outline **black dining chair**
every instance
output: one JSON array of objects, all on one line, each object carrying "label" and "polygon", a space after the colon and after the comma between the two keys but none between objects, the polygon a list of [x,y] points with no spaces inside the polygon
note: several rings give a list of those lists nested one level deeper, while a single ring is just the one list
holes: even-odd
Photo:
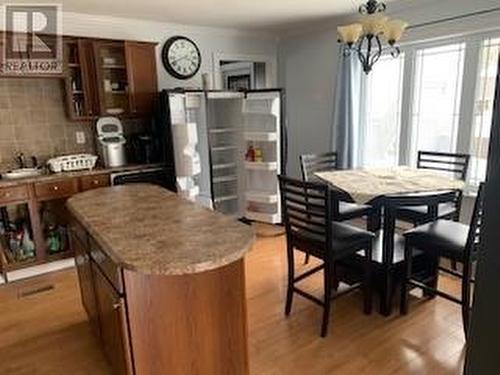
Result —
[{"label": "black dining chair", "polygon": [[[470,155],[466,154],[461,154],[437,152],[419,151],[417,161],[417,169],[426,169],[440,172],[451,177],[465,181],[469,167]],[[424,224],[434,219],[432,215],[428,211],[426,206],[417,206],[415,207],[403,207],[398,212],[398,220],[404,221],[416,225]],[[462,191],[457,189],[455,201],[443,204],[438,207],[437,217],[441,219],[447,219],[459,221],[462,202]]]},{"label": "black dining chair", "polygon": [[[329,153],[317,154],[312,154],[300,155],[300,161],[302,176],[303,180],[313,182],[319,180],[313,173],[338,169],[337,158],[337,152],[327,152]],[[373,213],[373,208],[369,205],[357,204],[340,200],[334,208],[334,216],[336,221],[345,221],[363,217],[367,217]]]},{"label": "black dining chair", "polygon": [[[337,152],[327,152],[329,153],[315,154],[310,154],[300,155],[300,161],[302,176],[303,180],[307,182],[318,182],[319,180],[314,174],[318,172],[334,170],[338,169],[337,156]],[[368,218],[376,213],[371,205],[358,204],[345,201],[350,199],[347,194],[342,194],[339,192],[338,196],[344,200],[338,199],[333,202],[333,208],[332,206],[334,220],[340,222],[365,217]],[[309,262],[309,257],[306,255],[305,263]]]},{"label": "black dining chair", "polygon": [[[451,191],[435,192],[389,195],[383,196],[383,214],[384,218],[382,230],[378,231],[373,246],[374,273],[380,280],[377,284],[381,294],[380,307],[381,313],[387,317],[391,314],[395,290],[398,284],[405,276],[404,238],[396,231],[397,216],[401,207],[412,207],[423,206],[429,211],[431,216],[437,218],[437,212],[439,205],[451,202],[455,199],[455,192]],[[426,284],[434,285],[439,264],[435,262],[433,258],[426,257],[420,252],[415,252],[412,256],[421,281]]]},{"label": "black dining chair", "polygon": [[[464,331],[467,338],[470,316],[472,272],[473,263],[477,260],[480,244],[480,234],[482,225],[484,189],[481,183],[476,200],[470,225],[460,223],[448,220],[440,220],[422,225],[404,233],[405,243],[406,276],[401,291],[401,304],[400,308],[401,314],[408,314],[409,287],[416,287],[420,288],[432,296],[436,295],[461,305]],[[425,285],[416,280],[412,272],[412,255],[414,251],[422,251],[429,254],[437,263],[441,257],[461,263],[463,267],[462,273],[452,270],[444,270],[444,271],[461,279],[462,284],[461,299],[437,289],[437,271],[434,286]]]},{"label": "black dining chair", "polygon": [[[295,293],[323,307],[323,315],[321,327],[321,336],[325,337],[327,333],[330,313],[331,300],[362,286],[364,297],[364,313],[371,314],[372,302],[370,277],[373,234],[355,227],[335,222],[331,208],[334,194],[328,186],[318,183],[301,181],[283,176],[279,176],[287,244],[288,280],[286,299],[285,314],[290,315],[293,297]],[[362,282],[356,283],[341,292],[332,293],[337,282],[335,272],[335,263],[360,251],[364,250],[364,277]],[[320,299],[300,289],[296,284],[323,269],[324,298]],[[322,260],[322,264],[311,269],[297,276],[295,274],[294,249]]]}]

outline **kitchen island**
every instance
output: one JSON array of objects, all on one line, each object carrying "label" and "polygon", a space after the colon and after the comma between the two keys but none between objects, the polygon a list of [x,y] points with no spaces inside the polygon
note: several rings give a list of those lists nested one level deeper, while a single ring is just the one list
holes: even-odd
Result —
[{"label": "kitchen island", "polygon": [[74,218],[71,227],[71,240],[75,253],[83,303],[94,331],[99,338],[106,356],[117,374],[248,374],[245,286],[243,258],[255,239],[252,228],[224,215],[183,200],[167,190],[153,185],[134,184],[93,190],[73,196],[67,204]]}]

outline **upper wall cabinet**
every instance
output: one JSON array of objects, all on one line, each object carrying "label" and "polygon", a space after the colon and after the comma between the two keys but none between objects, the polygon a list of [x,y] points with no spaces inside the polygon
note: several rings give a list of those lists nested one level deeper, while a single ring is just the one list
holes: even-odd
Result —
[{"label": "upper wall cabinet", "polygon": [[125,42],[125,48],[127,71],[129,86],[129,100],[131,113],[134,115],[148,114],[152,113],[157,91],[156,61],[155,50],[155,45],[147,43],[129,42]]},{"label": "upper wall cabinet", "polygon": [[95,85],[96,80],[95,73],[95,68],[93,56],[93,46],[92,41],[84,39],[71,39],[67,38],[64,43],[65,84],[67,113],[70,119],[75,121],[90,120],[99,113],[99,102]]},{"label": "upper wall cabinet", "polygon": [[157,83],[155,53],[155,45],[147,43],[96,41],[94,45],[94,50],[97,78],[97,85],[101,115],[129,115],[133,116],[146,115],[152,112],[153,104],[157,91]]}]

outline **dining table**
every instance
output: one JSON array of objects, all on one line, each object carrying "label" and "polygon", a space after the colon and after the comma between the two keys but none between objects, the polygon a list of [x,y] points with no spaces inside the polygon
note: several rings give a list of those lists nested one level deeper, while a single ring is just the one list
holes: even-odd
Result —
[{"label": "dining table", "polygon": [[392,308],[392,298],[394,285],[392,273],[396,265],[404,265],[404,238],[396,232],[394,227],[389,231],[383,222],[384,214],[385,197],[402,194],[417,194],[440,191],[453,190],[463,190],[465,186],[464,181],[434,170],[426,169],[420,169],[403,166],[384,168],[369,168],[345,170],[329,170],[316,172],[315,176],[321,181],[328,184],[336,191],[340,193],[344,200],[360,204],[368,204],[373,206],[375,214],[369,218],[368,228],[377,234],[373,252],[373,263],[379,270],[381,281],[379,286],[381,297],[380,312],[384,315],[390,315]]}]

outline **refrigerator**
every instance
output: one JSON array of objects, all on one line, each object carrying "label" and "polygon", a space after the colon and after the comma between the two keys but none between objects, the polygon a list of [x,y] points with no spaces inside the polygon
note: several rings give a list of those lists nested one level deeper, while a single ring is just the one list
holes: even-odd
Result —
[{"label": "refrigerator", "polygon": [[165,161],[175,169],[178,194],[185,198],[199,203],[207,207],[238,218],[274,224],[282,223],[281,204],[277,175],[285,173],[287,150],[284,110],[284,93],[282,89],[262,89],[264,90],[232,91],[165,90],[160,93],[158,112],[156,113],[158,136],[163,138]]}]

